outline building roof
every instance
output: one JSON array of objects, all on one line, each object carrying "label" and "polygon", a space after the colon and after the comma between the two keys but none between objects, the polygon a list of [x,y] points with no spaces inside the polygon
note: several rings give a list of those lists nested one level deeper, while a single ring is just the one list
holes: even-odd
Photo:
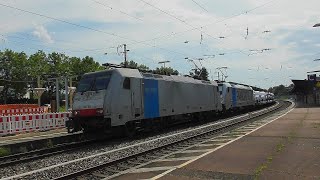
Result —
[{"label": "building roof", "polygon": [[305,80],[292,80],[293,84],[294,82],[294,87],[291,92],[295,94],[312,94],[315,86],[315,81]]}]

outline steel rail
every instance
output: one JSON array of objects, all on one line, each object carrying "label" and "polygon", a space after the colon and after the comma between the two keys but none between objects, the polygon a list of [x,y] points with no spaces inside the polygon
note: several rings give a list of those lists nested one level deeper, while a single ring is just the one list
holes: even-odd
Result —
[{"label": "steel rail", "polygon": [[[257,111],[248,113],[221,121],[208,124],[196,128],[157,138],[147,141],[109,151],[103,152],[89,156],[58,164],[42,168],[32,171],[4,178],[4,179],[21,178],[41,178],[41,175],[51,179],[68,179],[95,170],[113,163],[118,162],[124,159],[139,155],[140,154],[152,151],[176,143],[184,141],[188,139],[203,135],[208,133],[214,131],[254,118],[275,110],[281,107],[278,102],[276,105]],[[93,160],[95,159],[104,160],[99,163],[92,165],[85,164],[85,160]],[[72,172],[73,173],[68,174],[64,174],[61,171],[62,166],[64,168],[71,168]],[[72,169],[76,164],[80,164],[83,165],[75,170]],[[51,174],[57,173],[58,172],[62,175],[59,177],[55,177]],[[130,154],[123,155],[124,151],[133,152]],[[150,148],[150,143],[155,144]],[[138,149],[142,151],[134,152]]]},{"label": "steel rail", "polygon": [[[110,166],[129,159],[135,158],[144,154],[159,150],[175,144],[182,143],[182,142],[212,133],[216,133],[232,126],[236,126],[239,124],[244,123],[252,119],[257,118],[261,116],[265,116],[271,113],[271,114],[275,111],[280,109],[283,107],[289,107],[289,105],[287,105],[283,102],[284,103],[278,103],[277,101],[277,104],[270,108],[270,107],[260,110],[254,112],[258,114],[259,115],[252,115],[252,113],[248,113],[249,118],[241,121],[239,122],[232,123],[225,126],[222,126],[212,131],[203,132],[198,134],[196,134],[187,138],[179,140],[175,142],[170,143],[163,146],[156,147],[156,148],[145,151],[140,151],[142,152],[134,154],[131,156],[124,157],[113,161],[108,162],[92,167],[79,171],[78,171],[58,177],[52,179],[58,180],[71,179],[72,179],[89,173],[98,170],[107,166]],[[247,115],[243,115],[238,117],[239,118],[244,117]],[[264,110],[268,109],[268,111]],[[231,118],[231,120],[233,119],[235,118]]]}]

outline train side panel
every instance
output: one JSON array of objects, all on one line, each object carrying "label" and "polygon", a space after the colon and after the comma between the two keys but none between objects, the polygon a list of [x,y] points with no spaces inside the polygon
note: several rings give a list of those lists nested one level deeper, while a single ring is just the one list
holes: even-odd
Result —
[{"label": "train side panel", "polygon": [[134,73],[130,73],[124,74],[123,72],[115,73],[112,85],[114,86],[110,90],[105,99],[105,118],[111,118],[111,126],[118,126],[125,125],[126,122],[133,120],[142,119],[144,118],[143,107],[143,101],[142,103],[143,97],[142,77],[134,71],[130,69],[128,70]]},{"label": "train side panel", "polygon": [[[165,77],[167,79],[159,80],[159,100],[160,116],[167,116],[198,112],[207,111],[211,111],[221,109],[221,105],[219,105],[220,101],[216,98],[218,97],[217,86],[211,84],[207,84],[196,82],[184,82],[183,79],[179,81],[178,79],[170,79],[173,77]],[[180,78],[179,76],[174,78]]]},{"label": "train side panel", "polygon": [[158,80],[150,79],[145,79],[143,80],[144,84],[144,94],[143,98],[144,106],[144,117],[145,119],[154,118],[160,117],[159,106],[159,89]]}]

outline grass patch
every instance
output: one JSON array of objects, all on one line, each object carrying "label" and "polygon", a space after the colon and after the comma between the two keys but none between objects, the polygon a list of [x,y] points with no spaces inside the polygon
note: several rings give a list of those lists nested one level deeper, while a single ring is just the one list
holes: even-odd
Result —
[{"label": "grass patch", "polygon": [[65,106],[60,106],[59,108],[59,112],[66,112]]},{"label": "grass patch", "polygon": [[8,148],[0,147],[0,157],[10,155],[11,153],[10,149]]},{"label": "grass patch", "polygon": [[271,157],[270,155],[267,159],[267,162],[271,163],[273,159],[272,155]]},{"label": "grass patch", "polygon": [[320,128],[320,123],[313,123],[313,128]]},{"label": "grass patch", "polygon": [[284,149],[285,145],[282,143],[280,144],[278,144],[276,148],[276,151],[279,152],[280,152]]},{"label": "grass patch", "polygon": [[[294,138],[296,138],[298,133],[297,134],[298,129],[304,126],[304,120],[306,119],[307,113],[306,113],[303,119],[292,129],[289,130],[291,130],[289,134],[284,140],[284,142],[280,142],[280,143],[276,145],[275,150],[267,159],[264,163],[263,163],[255,170],[254,179],[257,180],[261,177],[260,176],[264,170],[268,168],[268,165],[270,165],[273,159],[273,157],[283,151],[286,145],[294,143],[293,142]],[[317,123],[313,124],[314,129],[315,128],[320,128],[320,123]]]},{"label": "grass patch", "polygon": [[263,170],[267,168],[267,165],[266,164],[262,164],[262,165],[258,167],[255,171],[254,177],[255,175],[254,179],[257,180],[258,180]]},{"label": "grass patch", "polygon": [[[254,175],[254,179],[257,180],[258,180],[263,171],[268,168],[268,166],[272,163],[274,155],[278,154],[279,153],[283,150],[285,146],[283,142],[282,142],[276,145],[276,152],[275,152],[268,156],[266,162],[265,162],[258,167],[259,168],[256,168]],[[287,139],[289,138],[288,136]]]},{"label": "grass patch", "polygon": [[268,168],[268,165],[271,164],[272,160],[273,160],[273,156],[271,154],[267,159],[267,161],[260,166],[255,170],[254,177],[255,180],[258,180],[263,171]]}]

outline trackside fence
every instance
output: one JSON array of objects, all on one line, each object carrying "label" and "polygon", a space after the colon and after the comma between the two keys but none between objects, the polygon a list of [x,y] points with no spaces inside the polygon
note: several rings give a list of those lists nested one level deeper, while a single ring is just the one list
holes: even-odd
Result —
[{"label": "trackside fence", "polygon": [[60,128],[64,128],[65,126],[65,122],[67,119],[71,114],[71,112],[65,112],[61,113],[56,113],[34,114],[15,115],[5,116],[0,116],[0,136],[3,136],[12,134],[16,134],[25,132],[40,131],[45,131]]}]

